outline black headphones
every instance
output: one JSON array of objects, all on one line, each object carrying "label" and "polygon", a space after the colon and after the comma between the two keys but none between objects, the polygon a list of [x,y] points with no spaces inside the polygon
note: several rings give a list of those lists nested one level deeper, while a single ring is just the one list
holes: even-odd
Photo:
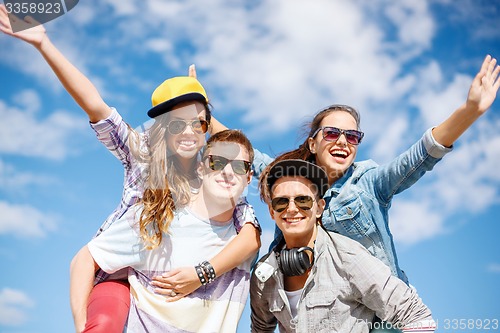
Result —
[{"label": "black headphones", "polygon": [[[314,263],[314,251],[312,248],[305,246],[305,247],[286,249],[288,248],[283,248],[279,253],[277,257],[279,267],[285,276],[299,276],[304,274]],[[310,261],[308,255],[305,251],[310,251],[312,254],[312,258]]]}]

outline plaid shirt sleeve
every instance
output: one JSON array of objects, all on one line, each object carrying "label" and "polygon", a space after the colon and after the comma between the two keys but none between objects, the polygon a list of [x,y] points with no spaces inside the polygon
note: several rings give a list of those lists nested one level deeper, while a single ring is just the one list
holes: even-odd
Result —
[{"label": "plaid shirt sleeve", "polygon": [[249,204],[245,197],[240,197],[233,214],[233,219],[236,230],[239,233],[241,229],[246,223],[250,223],[254,225],[254,227],[258,229],[260,234],[262,231],[254,210],[253,206]]},{"label": "plaid shirt sleeve", "polygon": [[128,145],[128,138],[131,130],[128,124],[123,119],[115,108],[111,108],[112,112],[109,117],[98,122],[89,124],[96,133],[98,139],[114,156],[118,158],[125,167],[129,167],[131,158],[130,153],[130,149]]}]

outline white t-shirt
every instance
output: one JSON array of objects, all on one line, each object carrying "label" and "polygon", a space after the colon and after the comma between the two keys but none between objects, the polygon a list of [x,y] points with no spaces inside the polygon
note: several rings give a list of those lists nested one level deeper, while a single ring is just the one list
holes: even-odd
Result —
[{"label": "white t-shirt", "polygon": [[289,302],[292,318],[295,318],[297,314],[297,306],[300,299],[301,293],[302,295],[303,288],[300,289],[295,291],[286,291],[285,289],[285,293]]},{"label": "white t-shirt", "polygon": [[151,278],[178,267],[193,266],[216,255],[231,240],[237,235],[232,220],[222,223],[201,219],[186,209],[179,211],[174,218],[169,228],[169,234],[164,234],[162,245],[152,250],[146,250],[139,236],[137,223],[140,210],[132,208],[120,219],[116,221],[106,230],[87,245],[94,259],[101,268],[109,274],[129,265],[128,279],[130,283],[131,302],[128,320],[124,332],[169,332],[173,331],[194,332],[234,332],[247,300],[249,287],[249,275],[252,259],[219,277],[213,282],[200,288],[191,294],[175,302],[169,303],[165,302],[165,296],[155,294],[151,282]]}]

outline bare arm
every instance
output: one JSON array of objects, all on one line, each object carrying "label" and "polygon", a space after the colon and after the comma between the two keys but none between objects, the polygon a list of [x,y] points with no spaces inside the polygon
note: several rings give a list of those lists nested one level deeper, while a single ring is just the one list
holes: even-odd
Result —
[{"label": "bare arm", "polygon": [[217,276],[219,276],[227,272],[241,264],[253,256],[255,256],[261,245],[259,231],[252,223],[246,223],[242,228],[237,236],[226,245],[223,250],[210,260],[210,262],[215,269]]},{"label": "bare arm", "polygon": [[[256,253],[260,247],[260,234],[258,229],[251,223],[246,223],[241,229],[239,234],[224,247],[225,248],[209,261],[215,269],[217,276],[220,276],[243,263]],[[157,287],[156,292],[168,296],[167,301],[175,301],[193,292],[201,286],[200,280],[196,274],[194,267],[183,267],[171,271],[160,276],[154,277],[152,284]],[[174,297],[169,297],[173,289],[178,294]]]},{"label": "bare arm", "polygon": [[87,246],[84,246],[75,256],[72,261],[70,267],[70,303],[74,321],[76,332],[82,332],[86,323],[88,299],[93,286],[94,277],[98,267],[89,251]]},{"label": "bare arm", "polygon": [[[28,17],[24,20],[28,24],[32,24],[32,28],[15,33],[12,30],[7,11],[4,5],[0,5],[0,31],[6,34],[24,41],[34,46],[41,54],[52,69],[68,93],[72,96],[75,101],[87,114],[91,122],[96,122],[106,118],[111,112],[107,104],[104,102],[96,88],[76,67],[72,65],[52,43],[46,33],[45,28],[41,25],[33,26],[37,22]],[[12,21],[17,18],[11,17]]]},{"label": "bare arm", "polygon": [[437,142],[448,148],[483,114],[488,110],[494,101],[500,85],[499,72],[500,74],[500,68],[497,64],[497,60],[489,55],[484,59],[481,69],[475,77],[471,85],[466,102],[453,113],[442,123],[433,129],[433,135]]}]

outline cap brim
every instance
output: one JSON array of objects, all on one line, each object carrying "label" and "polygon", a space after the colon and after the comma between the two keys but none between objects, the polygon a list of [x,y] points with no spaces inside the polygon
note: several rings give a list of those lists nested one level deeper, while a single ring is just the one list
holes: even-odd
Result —
[{"label": "cap brim", "polygon": [[327,174],[322,168],[312,163],[303,160],[295,159],[283,160],[274,165],[269,172],[267,180],[269,190],[271,190],[275,182],[280,178],[288,176],[301,176],[311,181],[317,188],[319,197],[323,197],[329,187]]},{"label": "cap brim", "polygon": [[177,105],[183,102],[192,101],[199,101],[203,103],[207,103],[205,96],[199,93],[187,93],[189,94],[182,95],[161,103],[150,109],[147,113],[149,117],[154,118],[160,115],[170,111]]}]

